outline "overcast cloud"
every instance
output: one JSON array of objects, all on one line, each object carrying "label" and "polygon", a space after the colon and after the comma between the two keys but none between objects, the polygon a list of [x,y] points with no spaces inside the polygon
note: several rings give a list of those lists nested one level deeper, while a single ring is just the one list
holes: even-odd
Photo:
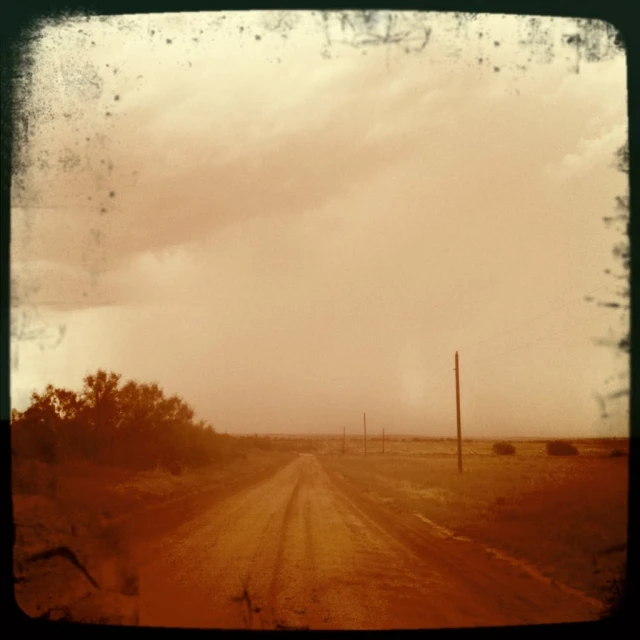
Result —
[{"label": "overcast cloud", "polygon": [[62,340],[14,340],[13,404],[21,407],[31,390],[49,383],[78,388],[83,375],[102,366],[181,394],[201,416],[228,432],[341,432],[343,426],[357,430],[364,410],[372,429],[454,436],[453,352],[460,351],[463,426],[466,436],[624,435],[628,428],[624,402],[610,407],[611,417],[602,421],[594,393],[605,393],[604,379],[628,370],[628,361],[592,340],[625,328],[617,314],[581,300],[591,290],[605,296],[614,288],[603,270],[616,265],[610,253],[617,238],[602,222],[628,184],[613,166],[613,154],[627,136],[625,52],[576,65],[576,49],[562,43],[562,35],[577,30],[570,20],[544,23],[550,47],[518,44],[532,35],[532,24],[516,17],[486,16],[465,27],[437,14],[405,19],[415,49],[429,26],[430,40],[420,53],[393,44],[352,46],[365,27],[341,35],[339,18],[330,15],[328,36],[322,18],[304,13],[282,15],[291,28],[273,29],[277,15],[201,14],[80,21],[46,29],[37,47],[32,93],[26,110],[31,116],[24,187],[13,185],[12,268],[18,302],[13,312],[37,308],[41,326],[66,328]]}]

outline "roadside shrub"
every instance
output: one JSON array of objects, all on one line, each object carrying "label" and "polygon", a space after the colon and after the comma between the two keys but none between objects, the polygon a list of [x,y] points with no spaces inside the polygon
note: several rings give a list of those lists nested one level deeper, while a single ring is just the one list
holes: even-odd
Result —
[{"label": "roadside shrub", "polygon": [[494,443],[493,448],[494,453],[498,455],[513,455],[517,452],[515,446],[508,442],[503,441],[501,442]]},{"label": "roadside shrub", "polygon": [[558,440],[556,441],[552,441],[547,443],[546,448],[548,455],[561,456],[577,455],[578,451],[576,447],[569,443],[565,441]]},{"label": "roadside shrub", "polygon": [[14,455],[46,463],[55,463],[57,456],[57,440],[56,435],[51,426],[40,420],[34,419],[24,420],[12,424],[11,442]]},{"label": "roadside shrub", "polygon": [[169,473],[175,476],[181,476],[183,472],[184,466],[180,461],[176,460],[169,460],[166,466]]},{"label": "roadside shrub", "polygon": [[627,456],[626,452],[620,449],[614,449],[610,451],[609,456],[610,457],[622,457]]}]

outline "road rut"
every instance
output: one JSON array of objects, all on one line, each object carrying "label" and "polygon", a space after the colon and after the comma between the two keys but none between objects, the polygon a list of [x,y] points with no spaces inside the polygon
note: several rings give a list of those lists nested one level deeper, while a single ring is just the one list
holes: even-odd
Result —
[{"label": "road rut", "polygon": [[270,477],[213,505],[174,531],[155,548],[146,548],[140,568],[139,624],[146,626],[217,628],[394,629],[464,627],[564,622],[595,619],[599,613],[590,604],[530,578],[504,563],[493,560],[471,543],[439,539],[424,528],[419,545],[394,532],[394,523],[388,513],[364,508],[328,476],[316,456],[304,454]]}]

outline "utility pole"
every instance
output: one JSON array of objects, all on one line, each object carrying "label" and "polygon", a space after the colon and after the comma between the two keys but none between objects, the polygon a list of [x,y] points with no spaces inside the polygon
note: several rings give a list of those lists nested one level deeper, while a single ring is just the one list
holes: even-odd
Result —
[{"label": "utility pole", "polygon": [[384,455],[385,451],[385,430],[383,427],[382,436],[382,452]]},{"label": "utility pole", "polygon": [[346,427],[343,427],[343,436],[342,451],[343,455],[345,452],[345,443],[346,431]]},{"label": "utility pole", "polygon": [[460,398],[459,375],[459,366],[458,353],[456,350],[455,357],[455,370],[456,392],[457,427],[458,449],[458,462],[459,472],[462,472],[462,455],[461,432]]},{"label": "utility pole", "polygon": [[366,458],[367,454],[367,450],[366,431],[366,413],[364,413],[364,455]]}]

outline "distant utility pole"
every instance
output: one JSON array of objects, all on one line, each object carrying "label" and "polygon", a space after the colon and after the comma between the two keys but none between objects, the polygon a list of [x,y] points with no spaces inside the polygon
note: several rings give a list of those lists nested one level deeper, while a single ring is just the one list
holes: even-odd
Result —
[{"label": "distant utility pole", "polygon": [[384,455],[385,451],[385,430],[383,427],[382,436],[382,452]]},{"label": "distant utility pole", "polygon": [[366,458],[367,454],[367,450],[366,431],[366,413],[364,413],[364,455]]},{"label": "distant utility pole", "polygon": [[460,402],[459,372],[459,366],[458,353],[456,350],[455,357],[455,370],[456,392],[457,425],[458,451],[458,462],[459,472],[462,472],[462,456],[461,433],[461,425]]},{"label": "distant utility pole", "polygon": [[342,451],[343,455],[345,452],[345,443],[346,431],[346,427],[343,427],[343,436]]}]

